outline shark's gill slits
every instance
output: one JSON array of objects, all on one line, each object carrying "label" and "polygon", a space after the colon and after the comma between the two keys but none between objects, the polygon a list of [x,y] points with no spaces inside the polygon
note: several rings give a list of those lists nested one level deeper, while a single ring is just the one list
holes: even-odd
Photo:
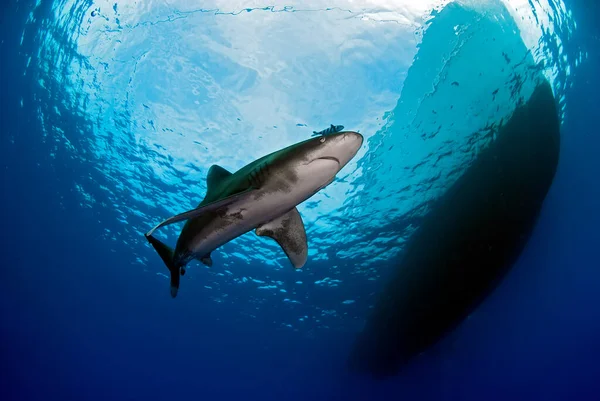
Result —
[{"label": "shark's gill slits", "polygon": [[266,178],[265,165],[265,163],[263,163],[259,166],[259,170],[261,177],[261,182],[265,182]]},{"label": "shark's gill slits", "polygon": [[254,186],[256,188],[260,188],[260,182],[257,175],[256,170],[253,170],[249,175],[253,187]]},{"label": "shark's gill slits", "polygon": [[271,165],[269,162],[265,162],[264,164],[267,174],[270,175],[272,174],[272,170]]},{"label": "shark's gill slits", "polygon": [[263,185],[264,181],[262,175],[261,165],[258,165],[254,171],[254,176],[256,180],[258,186],[260,187]]}]

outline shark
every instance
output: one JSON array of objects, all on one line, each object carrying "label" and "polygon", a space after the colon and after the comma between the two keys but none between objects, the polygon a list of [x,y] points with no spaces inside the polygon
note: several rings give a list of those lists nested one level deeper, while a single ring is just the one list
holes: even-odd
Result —
[{"label": "shark", "polygon": [[[213,266],[211,252],[234,239],[253,230],[257,236],[273,238],[282,249],[295,269],[303,268],[307,260],[308,248],[305,228],[297,206],[333,182],[340,170],[357,154],[363,143],[363,135],[353,131],[343,131],[324,136],[310,138],[259,158],[233,173],[216,164],[209,168],[206,179],[207,189],[204,199],[195,208],[168,218],[154,227],[144,235],[160,257],[170,272],[170,295],[176,298],[180,284],[180,277],[185,274],[187,264],[195,259],[208,266]],[[174,250],[153,235],[158,228],[185,221]]]}]

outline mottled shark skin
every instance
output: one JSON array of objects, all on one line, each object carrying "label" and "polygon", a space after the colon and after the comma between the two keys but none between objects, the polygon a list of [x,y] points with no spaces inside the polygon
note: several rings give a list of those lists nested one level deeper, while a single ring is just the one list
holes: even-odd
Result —
[{"label": "mottled shark skin", "polygon": [[[172,298],[177,295],[181,275],[185,274],[185,266],[194,258],[209,266],[212,265],[211,252],[228,242],[254,229],[257,235],[273,238],[281,247],[294,267],[301,268],[306,262],[308,249],[304,225],[296,207],[332,182],[337,174],[356,154],[362,145],[363,137],[358,132],[346,131],[324,136],[312,138],[285,148],[265,156],[232,173],[217,165],[211,167],[207,175],[207,194],[196,208],[169,218],[157,225],[145,235],[170,271],[170,285]],[[154,237],[153,232],[158,228],[186,220],[174,250]]]}]

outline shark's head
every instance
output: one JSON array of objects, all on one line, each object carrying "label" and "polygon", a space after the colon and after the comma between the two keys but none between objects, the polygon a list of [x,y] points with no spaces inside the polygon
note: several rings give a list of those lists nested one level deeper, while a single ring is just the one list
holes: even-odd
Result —
[{"label": "shark's head", "polygon": [[313,138],[291,147],[293,157],[287,159],[294,171],[295,190],[300,198],[304,199],[306,196],[310,196],[331,183],[335,178],[336,174],[356,155],[363,142],[363,135],[350,131],[346,131]]},{"label": "shark's head", "polygon": [[349,131],[344,131],[312,139],[306,143],[310,149],[307,153],[309,162],[320,160],[328,160],[337,162],[338,166],[338,171],[346,165],[356,154],[362,145],[363,141],[363,136],[357,132]]}]

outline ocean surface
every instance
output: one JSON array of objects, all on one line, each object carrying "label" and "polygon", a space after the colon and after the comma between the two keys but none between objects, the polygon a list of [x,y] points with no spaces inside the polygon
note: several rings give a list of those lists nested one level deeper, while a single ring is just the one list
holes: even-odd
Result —
[{"label": "ocean surface", "polygon": [[[316,400],[600,400],[600,178],[600,28],[600,5],[592,0],[319,0],[278,2],[212,0],[4,1],[0,10],[0,357],[0,400]],[[562,122],[559,167],[532,236],[516,264],[494,292],[462,324],[395,376],[381,381],[348,371],[346,363],[350,349],[409,239],[431,206],[494,138],[485,132],[507,120],[541,80],[550,81]],[[297,207],[306,227],[309,249],[308,263],[296,272],[274,240],[247,233],[212,252],[213,267],[191,262],[176,299],[169,296],[168,270],[142,235],[160,221],[196,206],[206,193],[206,174],[213,163],[234,171],[264,155],[303,140],[333,124],[359,132],[366,138],[360,151],[330,185]],[[174,246],[181,224],[162,228],[160,238]]]}]

